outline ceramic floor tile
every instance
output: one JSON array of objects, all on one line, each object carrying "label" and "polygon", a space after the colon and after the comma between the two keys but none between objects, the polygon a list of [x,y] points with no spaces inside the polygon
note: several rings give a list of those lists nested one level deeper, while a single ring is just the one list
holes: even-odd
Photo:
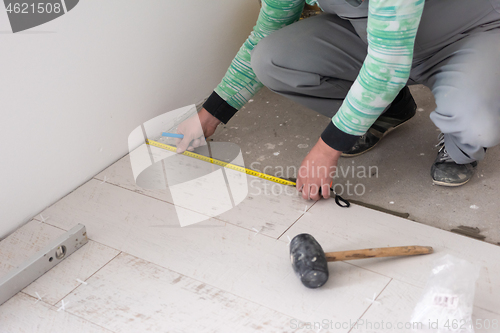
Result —
[{"label": "ceramic floor tile", "polygon": [[122,158],[110,166],[94,177],[96,179],[120,186],[127,189],[168,202],[172,202],[172,197],[168,188],[163,188],[164,183],[163,182],[156,187],[163,187],[155,189],[153,185],[149,188],[138,186],[135,181],[130,162],[130,155],[127,155]]},{"label": "ceramic floor tile", "polygon": [[86,333],[111,333],[113,332],[65,311],[58,311],[58,308],[37,300],[23,293],[19,293],[0,307],[0,332],[5,333],[53,333],[57,332]]},{"label": "ceramic floor tile", "polygon": [[33,255],[42,249],[52,241],[65,232],[64,230],[48,226],[36,220],[32,220],[18,229],[0,242],[0,276],[2,276],[12,269],[16,267]]}]

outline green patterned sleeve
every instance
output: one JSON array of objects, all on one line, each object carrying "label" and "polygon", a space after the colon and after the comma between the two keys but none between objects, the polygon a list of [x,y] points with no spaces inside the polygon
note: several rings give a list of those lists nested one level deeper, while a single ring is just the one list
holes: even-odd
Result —
[{"label": "green patterned sleeve", "polygon": [[306,0],[262,0],[262,4],[257,23],[249,37],[240,49],[230,66],[221,82],[217,87],[212,95],[204,106],[207,110],[222,121],[227,122],[231,116],[245,104],[263,85],[257,78],[251,67],[250,61],[251,59],[250,53],[260,40],[267,36],[271,33],[295,22],[299,20]]},{"label": "green patterned sleeve", "polygon": [[[334,134],[337,129],[351,136],[358,136],[363,135],[394,99],[402,88],[406,85],[412,65],[414,44],[424,6],[425,0],[369,0],[368,35],[368,54],[358,76],[339,110],[332,119],[332,123],[322,135],[323,140],[332,147],[338,150],[345,150],[346,146],[339,149],[334,141],[339,139],[344,142],[353,140],[346,139],[344,135]],[[332,128],[332,124],[337,128]]]}]

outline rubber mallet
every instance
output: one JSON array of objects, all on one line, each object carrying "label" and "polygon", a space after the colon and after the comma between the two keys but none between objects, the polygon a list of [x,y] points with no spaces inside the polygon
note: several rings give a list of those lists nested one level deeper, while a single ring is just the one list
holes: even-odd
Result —
[{"label": "rubber mallet", "polygon": [[294,270],[304,285],[309,288],[318,288],[322,286],[327,282],[329,275],[327,263],[329,262],[359,259],[402,256],[408,256],[429,254],[433,253],[433,247],[413,246],[379,248],[325,253],[319,243],[310,234],[301,234],[294,237],[290,243],[290,252],[292,265]]}]

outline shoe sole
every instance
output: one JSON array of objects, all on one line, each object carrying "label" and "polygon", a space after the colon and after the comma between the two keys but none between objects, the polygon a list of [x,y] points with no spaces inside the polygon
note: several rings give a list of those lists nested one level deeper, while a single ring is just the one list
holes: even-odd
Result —
[{"label": "shoe sole", "polygon": [[462,183],[454,183],[456,184],[442,182],[434,180],[433,179],[433,183],[440,186],[451,187],[456,187],[461,186],[465,184],[471,180],[469,179]]},{"label": "shoe sole", "polygon": [[350,157],[354,157],[359,156],[371,150],[375,147],[381,142],[384,137],[394,130],[405,124],[413,118],[413,115],[412,117],[408,119],[400,124],[394,127],[388,129],[382,136],[377,143],[376,142],[373,146],[366,150],[362,152],[355,154],[346,154],[342,153],[341,156],[341,157],[345,157],[349,158]]}]

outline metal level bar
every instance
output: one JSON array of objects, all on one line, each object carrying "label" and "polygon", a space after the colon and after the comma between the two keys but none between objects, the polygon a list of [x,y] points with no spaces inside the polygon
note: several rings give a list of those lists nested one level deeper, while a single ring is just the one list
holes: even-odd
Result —
[{"label": "metal level bar", "polygon": [[59,263],[88,242],[85,225],[79,224],[65,233],[13,270],[0,278],[0,305],[8,300]]}]

